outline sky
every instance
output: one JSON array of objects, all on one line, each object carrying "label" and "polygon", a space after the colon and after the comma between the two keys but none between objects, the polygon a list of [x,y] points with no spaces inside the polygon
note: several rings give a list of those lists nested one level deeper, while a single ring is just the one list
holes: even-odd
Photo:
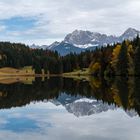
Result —
[{"label": "sky", "polygon": [[69,33],[76,29],[81,30],[88,30],[94,32],[98,32],[108,34],[117,35],[117,36],[123,33],[127,28],[131,27],[140,30],[140,0],[81,0],[0,0],[0,41],[4,41],[19,42],[31,45],[31,44],[44,45],[50,44],[55,41],[61,41]]}]

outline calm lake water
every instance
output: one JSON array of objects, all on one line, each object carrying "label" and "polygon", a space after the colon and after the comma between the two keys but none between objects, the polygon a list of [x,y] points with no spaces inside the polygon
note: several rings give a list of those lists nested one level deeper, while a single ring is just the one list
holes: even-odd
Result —
[{"label": "calm lake water", "polygon": [[80,81],[75,80],[71,79],[55,78],[45,79],[37,78],[31,85],[31,82],[17,83],[9,84],[6,82],[0,85],[0,139],[3,140],[140,140],[140,116],[139,118],[140,111],[140,79],[131,77],[129,78],[118,78],[105,80],[103,79],[87,78]]}]

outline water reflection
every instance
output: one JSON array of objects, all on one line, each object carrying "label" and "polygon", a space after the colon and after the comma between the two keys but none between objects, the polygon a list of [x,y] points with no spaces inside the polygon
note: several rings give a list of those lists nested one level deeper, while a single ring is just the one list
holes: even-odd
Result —
[{"label": "water reflection", "polygon": [[[94,106],[100,106],[96,104],[101,104],[103,105],[99,108],[107,108],[107,106],[113,106],[113,108],[117,107],[121,107],[128,112],[130,109],[130,111],[134,109],[139,115],[140,113],[140,79],[131,77],[127,79],[118,77],[114,79],[96,79],[92,77],[90,77],[88,81],[84,81],[62,78],[52,78],[48,79],[46,78],[43,82],[40,78],[36,78],[36,79],[33,83],[33,84],[18,83],[10,84],[0,84],[0,109],[23,106],[30,103],[30,102],[34,101],[38,102],[39,101],[49,100],[55,104],[58,105],[62,104],[60,105],[66,106],[67,109],[70,113],[74,105],[78,107],[82,105],[82,109],[88,111],[87,115],[92,114],[92,108],[94,108]],[[84,100],[84,99],[80,101],[81,98],[88,98],[88,101]],[[71,106],[68,104],[73,103]],[[75,115],[78,116],[80,115]]]},{"label": "water reflection", "polygon": [[140,128],[140,122],[139,118],[140,110],[140,80],[137,78],[120,78],[118,77],[114,79],[97,79],[90,77],[85,80],[77,80],[62,78],[54,78],[46,79],[42,81],[39,77],[35,79],[32,84],[25,83],[1,84],[0,85],[0,139],[8,140],[13,139],[18,139],[25,140],[23,139],[46,140],[46,139],[53,140],[72,140],[82,140],[86,139],[90,140],[94,139],[99,140],[121,140],[125,139],[130,140],[138,140],[139,136]]}]

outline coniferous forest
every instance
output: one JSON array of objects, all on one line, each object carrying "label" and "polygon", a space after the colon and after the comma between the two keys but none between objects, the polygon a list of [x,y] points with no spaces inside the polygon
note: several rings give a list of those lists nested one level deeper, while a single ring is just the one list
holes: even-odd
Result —
[{"label": "coniferous forest", "polygon": [[140,74],[140,39],[138,36],[132,41],[126,40],[121,43],[119,43],[112,45],[107,45],[106,47],[96,48],[95,50],[82,52],[80,54],[72,53],[65,56],[63,56],[59,55],[56,51],[54,52],[49,50],[37,49],[30,48],[30,47],[23,44],[6,42],[0,42],[0,67],[8,67],[21,68],[25,66],[32,66],[36,73],[41,73],[41,70],[44,69],[45,73],[57,74],[61,74],[67,72],[72,72],[72,71],[81,69],[85,68],[89,68],[90,74],[97,76],[103,75],[110,76],[116,76],[114,75],[123,76],[127,76],[132,75],[139,76]]}]

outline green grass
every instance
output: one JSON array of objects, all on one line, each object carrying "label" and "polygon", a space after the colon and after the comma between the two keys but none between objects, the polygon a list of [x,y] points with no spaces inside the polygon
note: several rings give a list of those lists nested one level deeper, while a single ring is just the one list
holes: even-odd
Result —
[{"label": "green grass", "polygon": [[63,73],[63,75],[61,76],[68,78],[72,78],[78,80],[83,80],[81,79],[86,80],[88,80],[89,74],[90,76],[89,69],[88,68],[84,68],[81,70],[74,70],[73,72]]},{"label": "green grass", "polygon": [[89,69],[88,68],[84,68],[81,70],[74,70],[73,72],[63,73],[63,75],[80,75],[78,76],[83,75],[89,75],[90,73],[89,74]]}]

